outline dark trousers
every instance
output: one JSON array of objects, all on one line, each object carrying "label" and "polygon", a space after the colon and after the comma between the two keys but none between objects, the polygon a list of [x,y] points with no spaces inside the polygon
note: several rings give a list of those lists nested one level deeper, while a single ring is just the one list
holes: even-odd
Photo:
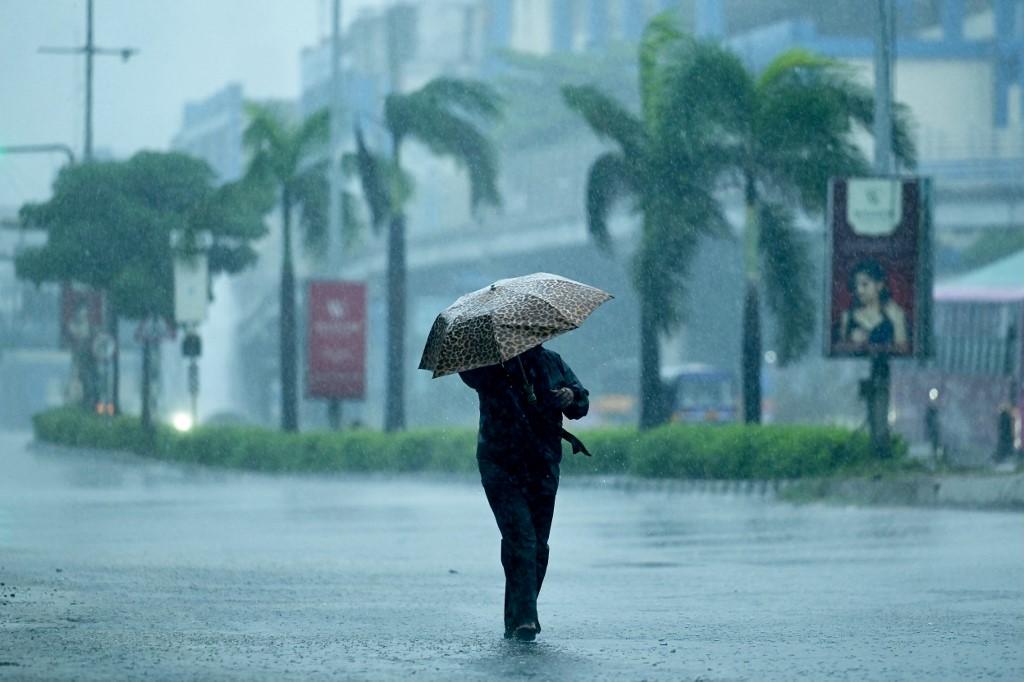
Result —
[{"label": "dark trousers", "polygon": [[501,535],[501,560],[506,578],[504,612],[505,636],[509,638],[516,627],[530,622],[540,626],[537,610],[537,600],[547,568],[549,555],[548,544],[558,484],[559,468],[557,463],[541,461],[528,463],[516,460],[511,463],[498,463],[481,457],[479,464],[482,483]]}]

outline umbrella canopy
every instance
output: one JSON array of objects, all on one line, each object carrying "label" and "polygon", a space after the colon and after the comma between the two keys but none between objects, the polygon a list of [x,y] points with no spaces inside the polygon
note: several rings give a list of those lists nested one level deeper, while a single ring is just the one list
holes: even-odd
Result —
[{"label": "umbrella canopy", "polygon": [[426,343],[419,368],[432,371],[435,378],[454,373],[503,362],[558,335],[576,328],[600,305],[613,297],[604,291],[561,276],[545,273],[500,280],[484,288],[462,296],[436,318]]}]

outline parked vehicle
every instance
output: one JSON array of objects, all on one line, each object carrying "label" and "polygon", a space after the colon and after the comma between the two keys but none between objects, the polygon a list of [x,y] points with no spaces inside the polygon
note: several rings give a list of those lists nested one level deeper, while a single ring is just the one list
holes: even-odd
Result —
[{"label": "parked vehicle", "polygon": [[710,365],[693,363],[671,367],[667,367],[662,370],[662,378],[669,399],[670,417],[673,422],[688,423],[715,422],[732,422],[738,419],[736,382],[733,374]]}]

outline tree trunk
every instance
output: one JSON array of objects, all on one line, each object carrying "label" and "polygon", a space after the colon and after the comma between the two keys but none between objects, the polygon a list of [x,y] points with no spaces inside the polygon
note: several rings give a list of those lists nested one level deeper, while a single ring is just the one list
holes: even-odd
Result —
[{"label": "tree trunk", "polygon": [[761,391],[761,364],[762,352],[759,297],[757,284],[749,278],[746,283],[744,302],[742,328],[742,348],[741,359],[743,414],[744,422],[750,424],[760,424],[762,416],[761,409],[762,398]]},{"label": "tree trunk", "polygon": [[391,432],[403,429],[405,425],[404,384],[404,373],[406,310],[405,220],[405,216],[399,213],[392,217],[389,226],[387,277],[388,334],[387,343],[387,385],[384,426],[386,431]]},{"label": "tree trunk", "polygon": [[99,367],[88,339],[79,346],[76,346],[74,352],[76,356],[78,373],[78,378],[81,384],[82,392],[80,404],[83,410],[94,414],[101,399],[99,381]]},{"label": "tree trunk", "polygon": [[657,313],[649,301],[649,297],[641,291],[640,348],[640,429],[648,429],[660,425],[665,419],[665,390],[660,377],[660,354],[658,332],[655,322]]},{"label": "tree trunk", "polygon": [[[392,432],[404,429],[405,425],[404,385],[406,306],[406,267],[405,216],[401,206],[396,206],[389,222],[387,272],[387,370],[384,424],[385,431]],[[393,137],[393,162],[397,173],[401,175],[401,138]]]},{"label": "tree trunk", "polygon": [[888,419],[890,406],[890,367],[888,355],[882,354],[871,358],[871,373],[868,381],[867,414],[873,450],[879,458],[885,458],[890,456],[891,452],[890,446],[891,442]]},{"label": "tree trunk", "polygon": [[329,428],[333,431],[341,430],[342,404],[340,399],[334,398],[327,401],[327,416]]},{"label": "tree trunk", "polygon": [[281,384],[281,426],[284,431],[293,432],[298,431],[297,388],[297,367],[295,293],[295,280],[292,259],[291,230],[291,197],[286,189],[282,194],[283,236],[283,255],[280,298],[280,362]]},{"label": "tree trunk", "polygon": [[744,295],[741,348],[741,384],[744,422],[748,424],[760,424],[762,420],[761,374],[762,350],[759,290],[760,285],[759,268],[759,241],[760,235],[757,209],[758,203],[755,179],[748,173],[745,178],[745,193],[746,223],[744,231],[745,290]]},{"label": "tree trunk", "polygon": [[151,349],[152,343],[147,335],[143,340],[142,353],[141,386],[141,422],[144,433],[149,437],[153,432],[153,426],[151,410],[151,377],[152,373],[151,360]]},{"label": "tree trunk", "polygon": [[112,415],[120,415],[119,386],[120,388],[120,365],[119,360],[120,350],[119,327],[119,317],[116,311],[111,305],[111,326],[110,333],[114,341],[114,351],[111,360],[111,388],[110,403],[112,407]]}]

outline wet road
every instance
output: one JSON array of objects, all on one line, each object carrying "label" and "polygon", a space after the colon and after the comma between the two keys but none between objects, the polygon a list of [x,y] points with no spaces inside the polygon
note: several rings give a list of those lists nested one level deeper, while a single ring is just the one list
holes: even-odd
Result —
[{"label": "wet road", "polygon": [[119,456],[27,449],[28,435],[0,436],[0,679],[148,679],[715,680],[897,680],[1024,679],[1024,514],[923,510],[887,510],[785,505],[755,496],[637,492],[567,483],[560,494],[552,537],[552,564],[539,605],[545,633],[531,645],[501,639],[502,579],[497,531],[476,481],[281,477],[188,469]]}]

